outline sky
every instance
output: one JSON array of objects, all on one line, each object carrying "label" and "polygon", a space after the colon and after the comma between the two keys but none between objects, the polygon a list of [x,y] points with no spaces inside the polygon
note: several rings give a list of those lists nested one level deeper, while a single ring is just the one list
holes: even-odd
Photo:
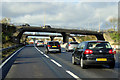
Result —
[{"label": "sky", "polygon": [[7,17],[11,19],[11,23],[17,23],[19,24],[28,23],[31,25],[36,26],[40,26],[45,24],[47,25],[51,25],[51,27],[62,28],[79,29],[80,29],[99,30],[99,23],[102,31],[103,30],[104,30],[112,27],[109,22],[109,19],[114,18],[118,18],[118,0],[109,0],[109,2],[106,0],[96,0],[98,1],[92,0],[93,1],[87,0],[60,0],[23,0],[2,0],[2,5],[0,9],[2,13],[1,17],[0,15],[0,20],[2,15],[2,18]]}]

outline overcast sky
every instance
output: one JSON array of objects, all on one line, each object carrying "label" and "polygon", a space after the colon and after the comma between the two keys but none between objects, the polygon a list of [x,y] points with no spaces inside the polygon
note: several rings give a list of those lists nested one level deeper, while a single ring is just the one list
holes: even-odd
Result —
[{"label": "overcast sky", "polygon": [[37,0],[35,0],[36,2],[31,1],[31,2],[27,0],[23,0],[25,1],[24,3],[22,0],[17,2],[18,1],[13,0],[14,1],[10,2],[11,0],[3,0],[2,5],[2,18],[7,17],[11,19],[11,22],[16,23],[28,23],[31,25],[37,25],[37,26],[45,24],[43,23],[51,25],[54,27],[60,27],[75,28],[79,29],[83,28],[88,29],[98,29],[99,21],[101,25],[102,30],[110,27],[112,26],[106,26],[106,23],[107,25],[109,19],[114,17],[117,18],[118,18],[118,2],[114,2],[118,0],[111,0],[111,2],[103,2],[107,0],[105,0],[100,2],[94,2],[96,1],[91,2],[87,2],[89,0],[87,0],[84,2],[80,2],[80,0],[66,0],[62,0],[62,2],[57,1],[59,0],[52,0],[52,2],[51,2],[47,0],[42,1],[44,2]]}]

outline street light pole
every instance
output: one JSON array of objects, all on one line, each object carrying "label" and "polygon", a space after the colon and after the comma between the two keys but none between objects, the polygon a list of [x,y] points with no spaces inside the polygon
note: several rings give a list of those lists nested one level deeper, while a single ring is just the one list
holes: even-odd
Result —
[{"label": "street light pole", "polygon": [[100,31],[100,15],[99,17],[99,33]]}]

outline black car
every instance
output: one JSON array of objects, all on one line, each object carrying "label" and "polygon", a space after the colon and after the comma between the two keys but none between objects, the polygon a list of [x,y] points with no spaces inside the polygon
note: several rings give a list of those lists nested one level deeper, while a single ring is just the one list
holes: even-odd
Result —
[{"label": "black car", "polygon": [[20,26],[31,26],[27,23],[23,24]]},{"label": "black car", "polygon": [[84,41],[86,42],[81,42],[78,46],[74,51],[72,55],[72,63],[75,64],[79,63],[82,69],[83,68],[87,68],[88,65],[109,65],[109,68],[114,68],[115,64],[115,61],[114,54],[116,54],[115,50],[114,52],[113,50],[109,43],[110,42],[104,41]]},{"label": "black car", "polygon": [[45,52],[48,53],[53,52],[57,52],[61,53],[61,47],[58,41],[51,41],[47,43]]}]

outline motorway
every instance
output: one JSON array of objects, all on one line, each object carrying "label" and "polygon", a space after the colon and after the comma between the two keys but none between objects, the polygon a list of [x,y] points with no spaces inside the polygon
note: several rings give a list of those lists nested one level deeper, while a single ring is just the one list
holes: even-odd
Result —
[{"label": "motorway", "polygon": [[90,67],[86,69],[83,69],[79,66],[81,65],[73,65],[71,62],[71,58],[72,52],[66,52],[64,48],[62,48],[62,53],[57,53],[45,54],[45,47],[38,47],[32,46],[28,46],[24,48],[19,52],[19,53],[16,58],[16,59],[12,65],[12,66],[6,76],[6,80],[8,78],[38,78],[43,79],[41,78],[46,78],[63,79],[61,78],[69,80],[71,79],[75,79],[75,78],[80,80],[83,79],[92,79],[100,78],[100,80],[105,79],[103,80],[108,80],[112,79],[115,80],[115,78],[118,78],[120,74],[120,54],[117,53],[115,56],[116,56],[116,64],[114,69],[109,69],[108,66],[90,66]]}]

